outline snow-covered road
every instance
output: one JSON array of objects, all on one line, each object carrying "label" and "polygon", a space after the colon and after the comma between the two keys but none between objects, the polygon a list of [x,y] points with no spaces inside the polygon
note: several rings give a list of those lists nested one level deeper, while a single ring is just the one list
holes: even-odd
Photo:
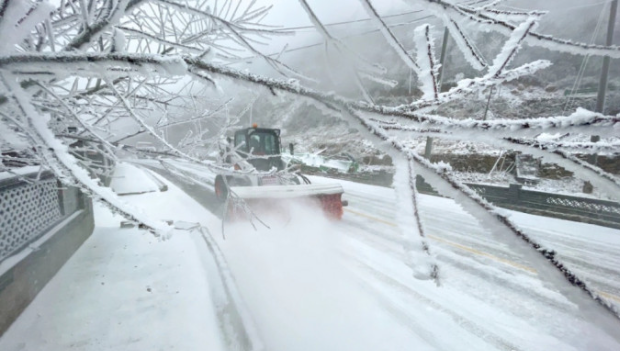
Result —
[{"label": "snow-covered road", "polygon": [[[405,252],[407,243],[394,224],[394,192],[390,189],[341,181],[350,205],[340,223],[327,220],[317,211],[292,205],[290,218],[265,218],[271,229],[258,226],[256,231],[247,223],[226,224],[223,238],[219,219],[193,199],[208,195],[194,190],[191,197],[163,177],[170,190],[166,192],[127,196],[127,200],[155,218],[200,222],[209,228],[223,253],[266,350],[611,350],[620,350],[620,344],[581,317],[581,312],[569,301],[539,279],[533,267],[503,244],[498,243],[470,216],[450,199],[421,195],[420,206],[433,250],[440,264],[441,286],[413,278]],[[230,341],[217,330],[217,291],[207,285],[215,279],[203,257],[210,252],[191,233],[177,232],[171,241],[158,242],[137,230],[112,229],[121,218],[111,220],[100,212],[96,232],[52,281],[0,341],[0,350],[69,350],[79,341],[79,350],[117,349],[132,350],[171,349],[214,349],[230,347]],[[538,240],[552,248],[606,298],[620,304],[620,231],[612,229],[512,212],[512,218]],[[107,286],[118,286],[124,293],[100,290],[103,275]],[[63,287],[74,285],[90,287],[77,289],[67,297]],[[113,321],[123,322],[124,328],[109,328]],[[175,291],[188,292],[180,300]],[[144,304],[120,310],[118,306]],[[333,182],[316,177],[313,182]],[[60,311],[70,311],[60,319]]]},{"label": "snow-covered road", "polygon": [[[614,349],[614,341],[607,346],[598,343],[604,339],[580,318],[581,313],[570,302],[540,281],[534,268],[503,244],[497,242],[469,215],[452,200],[429,196],[420,196],[420,207],[432,248],[439,258],[443,286],[438,289],[427,290],[430,286],[407,277],[408,273],[402,266],[405,259],[402,248],[403,242],[394,222],[394,196],[391,190],[343,182],[350,206],[345,212],[344,224],[356,229],[341,231],[354,242],[358,241],[367,253],[365,264],[378,273],[379,280],[391,281],[392,288],[407,292],[412,302],[416,300],[432,306],[459,322],[461,329],[487,340],[492,349],[542,350],[547,349],[575,350]],[[521,226],[538,241],[558,251],[559,257],[584,278],[604,297],[619,306],[620,268],[620,232],[612,229],[506,211]],[[527,326],[519,326],[523,321]]]}]

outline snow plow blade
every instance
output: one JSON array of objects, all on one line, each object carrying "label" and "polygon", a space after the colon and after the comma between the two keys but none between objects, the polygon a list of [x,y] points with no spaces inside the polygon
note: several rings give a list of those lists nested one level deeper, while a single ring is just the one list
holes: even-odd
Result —
[{"label": "snow plow blade", "polygon": [[233,214],[233,218],[239,217],[238,202],[245,202],[252,210],[260,208],[278,211],[280,210],[279,205],[287,200],[298,201],[318,202],[326,215],[333,219],[341,219],[343,214],[343,206],[347,204],[341,200],[341,196],[344,192],[342,186],[338,184],[306,184],[304,185],[282,185],[251,187],[231,187],[233,201],[229,205],[229,212]]}]

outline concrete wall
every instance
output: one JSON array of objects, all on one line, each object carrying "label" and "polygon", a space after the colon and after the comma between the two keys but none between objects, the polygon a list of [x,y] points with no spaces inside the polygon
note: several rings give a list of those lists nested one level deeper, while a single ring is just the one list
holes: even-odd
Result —
[{"label": "concrete wall", "polygon": [[[32,244],[40,247],[35,252],[27,248],[16,255],[21,259],[0,276],[0,336],[6,331],[22,312],[88,237],[92,234],[94,227],[94,220],[91,199],[81,196],[83,209],[74,213],[53,228],[36,242]],[[17,259],[13,257],[6,260],[8,261]],[[27,254],[23,252],[27,250],[31,252]],[[3,265],[10,263],[5,261]]]}]

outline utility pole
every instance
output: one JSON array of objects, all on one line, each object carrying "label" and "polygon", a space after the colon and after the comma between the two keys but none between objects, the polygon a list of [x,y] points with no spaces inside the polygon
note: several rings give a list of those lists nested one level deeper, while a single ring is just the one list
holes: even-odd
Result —
[{"label": "utility pole", "polygon": [[490,90],[487,102],[484,113],[483,118],[483,120],[485,120],[487,119],[487,115],[489,110],[491,98],[494,91],[494,87],[493,85],[490,89]]},{"label": "utility pole", "polygon": [[[605,56],[603,60],[603,64],[598,93],[597,101],[596,112],[603,113],[605,105],[606,92],[608,80],[609,68],[611,60],[609,56]],[[608,26],[607,37],[606,42],[606,46],[610,46],[613,45],[613,37],[615,26],[616,17],[618,6],[618,0],[613,0],[611,4],[610,15]]]},{"label": "utility pole", "polygon": [[440,66],[438,74],[438,83],[440,93],[443,80],[443,75],[445,60],[445,58],[447,50],[447,46],[449,38],[449,32],[447,26],[444,30],[442,49],[440,59]]},{"label": "utility pole", "polygon": [[[440,60],[440,65],[438,75],[438,89],[440,93],[443,80],[443,74],[446,54],[447,52],[447,47],[449,36],[449,32],[447,26],[444,30],[443,40],[441,53]],[[430,160],[432,151],[433,138],[427,136],[425,151],[425,158]]]}]

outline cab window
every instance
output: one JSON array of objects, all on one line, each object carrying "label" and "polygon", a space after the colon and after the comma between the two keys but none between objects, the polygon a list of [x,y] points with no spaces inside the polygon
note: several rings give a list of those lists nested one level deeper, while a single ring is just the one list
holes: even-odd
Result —
[{"label": "cab window", "polygon": [[239,150],[243,151],[248,152],[248,150],[247,146],[245,142],[245,135],[241,133],[239,133],[235,135],[235,147]]}]

